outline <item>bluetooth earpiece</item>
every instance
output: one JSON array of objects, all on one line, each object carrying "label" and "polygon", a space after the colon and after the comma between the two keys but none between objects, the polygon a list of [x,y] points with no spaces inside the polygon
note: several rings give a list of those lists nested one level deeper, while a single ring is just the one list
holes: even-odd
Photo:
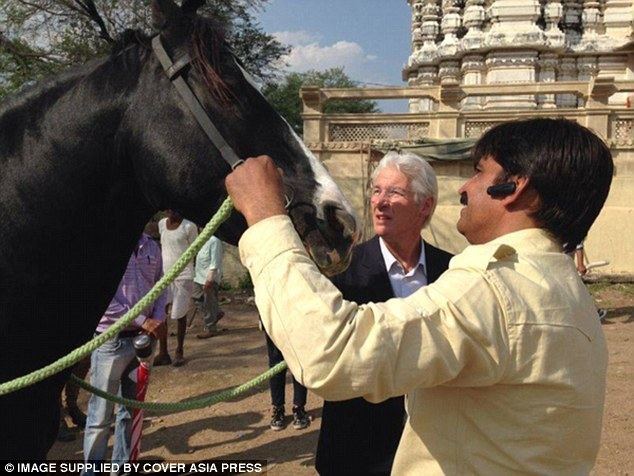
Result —
[{"label": "bluetooth earpiece", "polygon": [[490,196],[495,198],[502,197],[512,194],[516,191],[517,186],[515,182],[508,182],[502,183],[497,185],[489,186],[486,191]]}]

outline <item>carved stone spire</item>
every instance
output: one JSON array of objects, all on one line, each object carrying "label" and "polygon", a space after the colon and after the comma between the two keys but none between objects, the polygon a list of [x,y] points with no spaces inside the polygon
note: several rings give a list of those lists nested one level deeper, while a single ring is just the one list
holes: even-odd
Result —
[{"label": "carved stone spire", "polygon": [[457,36],[458,31],[461,26],[461,18],[459,14],[460,9],[458,5],[458,0],[443,0],[442,7],[443,14],[441,22],[441,29],[444,37],[438,48],[439,55],[443,57],[454,57],[461,49],[461,43]]},{"label": "carved stone spire", "polygon": [[484,42],[484,35],[483,30],[486,19],[486,13],[484,7],[485,0],[467,0],[463,18],[463,24],[468,30],[462,41],[464,50],[478,49],[482,47]]},{"label": "carved stone spire", "polygon": [[547,4],[544,8],[544,18],[546,23],[545,34],[548,45],[554,48],[560,48],[564,46],[565,36],[563,32],[560,29],[558,25],[563,16],[563,8],[560,0],[548,0]]},{"label": "carved stone spire", "polygon": [[599,9],[600,5],[599,0],[584,0],[583,5],[583,10],[581,19],[583,28],[583,34],[578,49],[584,51],[597,51],[599,48],[599,43],[601,39],[599,35],[599,29],[601,26],[601,14]]},{"label": "carved stone spire", "polygon": [[632,36],[632,8],[633,10],[632,0],[606,0],[603,14],[604,16],[603,22],[605,27],[605,33],[611,40],[612,46],[618,46],[626,42],[628,38]]},{"label": "carved stone spire", "polygon": [[421,22],[420,31],[422,44],[416,54],[415,63],[420,65],[433,63],[437,56],[437,48],[436,39],[439,33],[439,20],[440,10],[438,6],[438,0],[423,0],[421,6]]},{"label": "carved stone spire", "polygon": [[560,24],[565,35],[565,42],[567,47],[574,48],[579,44],[581,37],[581,6],[578,0],[563,0],[563,17]]},{"label": "carved stone spire", "polygon": [[422,0],[416,0],[412,2],[412,23],[411,27],[412,35],[412,53],[409,58],[408,66],[413,66],[416,62],[417,54],[423,42],[421,29],[422,21],[422,10],[423,4]]},{"label": "carved stone spire", "polygon": [[541,45],[543,42],[543,31],[535,24],[541,13],[539,0],[494,0],[489,10],[489,15],[491,19],[491,29],[486,35],[486,44],[493,47],[500,46],[530,46]]}]

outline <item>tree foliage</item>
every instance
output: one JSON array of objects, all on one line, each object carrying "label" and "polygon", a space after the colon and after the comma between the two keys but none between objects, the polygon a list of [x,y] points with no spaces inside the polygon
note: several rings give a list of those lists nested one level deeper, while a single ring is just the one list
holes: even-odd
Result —
[{"label": "tree foliage", "polygon": [[[0,0],[0,97],[15,91],[23,85],[64,69],[71,65],[83,63],[95,57],[106,54],[111,50],[112,46],[127,30],[138,30],[148,34],[152,31],[150,0]],[[229,43],[251,74],[264,80],[270,79],[278,72],[276,67],[288,49],[271,36],[262,31],[253,16],[255,12],[263,8],[268,0],[207,0],[206,4],[199,9],[199,13],[216,18],[227,25],[227,34]]]},{"label": "tree foliage", "polygon": [[[262,91],[265,96],[277,110],[289,123],[298,134],[303,133],[303,121],[301,117],[301,100],[299,93],[302,86],[314,86],[330,88],[349,88],[358,87],[358,84],[347,76],[343,68],[339,67],[321,71],[311,70],[304,73],[289,73],[282,82],[267,82]],[[368,100],[334,100],[326,103],[324,107],[324,113],[371,113],[378,112],[377,102]]]}]

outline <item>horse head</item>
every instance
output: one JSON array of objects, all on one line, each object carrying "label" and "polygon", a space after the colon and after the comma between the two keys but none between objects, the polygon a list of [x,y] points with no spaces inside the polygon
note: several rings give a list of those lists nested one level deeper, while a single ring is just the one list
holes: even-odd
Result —
[{"label": "horse head", "polygon": [[[323,166],[305,146],[289,125],[268,103],[225,41],[221,26],[212,20],[196,15],[196,9],[204,2],[197,0],[185,0],[180,8],[171,0],[153,0],[153,22],[159,30],[160,44],[178,72],[169,73],[181,77],[228,146],[240,159],[265,154],[271,156],[283,173],[288,202],[288,211],[295,227],[314,261],[327,275],[337,272],[347,265],[351,248],[357,236],[357,227],[352,208]],[[130,110],[131,140],[137,142],[135,149],[140,151],[138,172],[145,195],[155,209],[172,208],[198,223],[206,223],[225,196],[224,177],[232,170],[220,151],[223,147],[212,142],[168,76],[155,51],[146,62],[140,76],[138,92]],[[221,226],[217,234],[224,241],[235,244],[247,226],[244,218],[235,211],[228,221]]]}]

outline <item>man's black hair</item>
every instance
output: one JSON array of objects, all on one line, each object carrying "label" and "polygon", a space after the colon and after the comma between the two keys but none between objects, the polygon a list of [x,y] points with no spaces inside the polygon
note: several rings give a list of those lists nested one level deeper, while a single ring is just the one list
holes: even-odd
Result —
[{"label": "man's black hair", "polygon": [[572,251],[585,237],[600,211],[608,195],[613,173],[613,160],[608,147],[596,134],[575,122],[563,119],[543,119],[542,118],[503,123],[487,131],[472,149],[472,159],[476,162],[484,158],[493,158],[504,170],[506,176],[521,176],[529,179],[529,184],[540,196],[540,208],[532,217],[560,241],[566,251]]}]

